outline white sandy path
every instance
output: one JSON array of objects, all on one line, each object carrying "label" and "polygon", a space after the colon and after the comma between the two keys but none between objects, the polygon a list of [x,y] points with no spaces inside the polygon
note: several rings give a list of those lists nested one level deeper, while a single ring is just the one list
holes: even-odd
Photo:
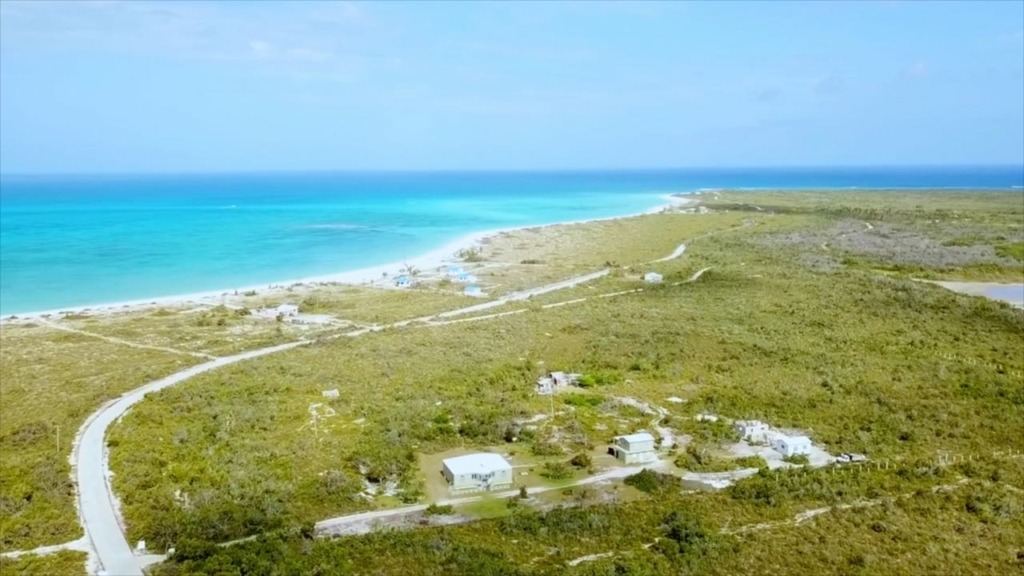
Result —
[{"label": "white sandy path", "polygon": [[76,442],[71,458],[77,483],[79,512],[86,535],[105,573],[120,576],[143,576],[139,558],[135,556],[123,532],[116,510],[116,500],[108,483],[105,434],[108,427],[148,394],[168,387],[202,373],[234,363],[290,349],[311,343],[308,341],[298,341],[256,350],[218,359],[192,367],[134,390],[106,404],[86,421]]},{"label": "white sandy path", "polygon": [[[421,504],[402,507],[348,515],[323,520],[315,524],[317,533],[338,534],[362,533],[371,529],[374,521],[394,516],[400,516],[420,512],[426,509],[428,505]],[[590,476],[571,483],[557,486],[546,486],[527,488],[528,494],[533,495],[553,490],[559,490],[572,486],[586,485],[624,478],[646,469],[658,469],[668,465],[663,460],[642,466],[614,468],[596,475]],[[502,492],[448,499],[437,502],[437,505],[460,505],[475,502],[485,498],[507,498],[519,495],[519,489]]]},{"label": "white sandy path", "polygon": [[139,349],[147,349],[205,358],[213,360],[218,357],[206,353],[180,350],[173,348],[142,344],[104,335],[73,328],[42,318],[37,318],[35,321],[50,328],[100,339],[113,343]]},{"label": "white sandy path", "polygon": [[684,254],[687,247],[685,243],[679,245],[672,253],[665,257],[651,261],[651,263],[656,263],[668,261],[681,257]]},{"label": "white sandy path", "polygon": [[76,540],[54,545],[44,546],[29,550],[19,550],[0,553],[0,557],[11,558],[16,558],[27,555],[36,555],[43,556],[56,553],[65,550],[77,551],[89,553],[92,550],[87,537],[83,537]]},{"label": "white sandy path", "polygon": [[[255,350],[213,360],[184,370],[131,391],[103,406],[84,423],[77,436],[71,458],[73,470],[77,483],[79,518],[87,535],[82,540],[24,551],[17,551],[7,554],[13,557],[24,553],[47,554],[63,549],[90,549],[96,553],[90,560],[91,564],[98,563],[106,574],[129,576],[142,576],[142,566],[152,559],[135,555],[124,534],[121,520],[118,516],[118,502],[110,487],[105,436],[107,428],[148,394],[184,381],[199,374],[238,362],[286,350],[311,343],[305,340]],[[608,270],[576,277],[531,290],[515,293],[486,304],[484,308],[476,305],[446,313],[456,315],[496,306],[512,301],[573,286],[606,275]],[[339,335],[353,337],[381,329],[376,327],[363,329]],[[86,333],[123,344],[147,348],[153,347]],[[79,332],[74,329],[46,323],[56,328]],[[408,320],[394,325],[407,325]],[[83,540],[87,546],[80,546]]]},{"label": "white sandy path", "polygon": [[525,300],[535,296],[572,287],[593,280],[606,276],[611,272],[608,268],[599,271],[582,275],[536,288],[511,293],[492,301],[447,312],[437,314],[435,318],[445,318],[477,312],[503,305],[510,302]]},{"label": "white sandy path", "polygon": [[[71,460],[77,486],[79,517],[86,534],[85,538],[71,542],[24,551],[15,551],[4,554],[12,557],[27,553],[46,554],[65,549],[91,550],[90,564],[98,563],[106,574],[141,576],[143,566],[159,559],[156,555],[136,556],[127,541],[118,512],[118,502],[110,487],[105,435],[107,428],[148,394],[176,384],[202,373],[238,362],[310,344],[307,339],[214,359],[137,388],[103,406],[84,423],[76,438]],[[529,290],[512,293],[496,300],[420,319],[428,321],[438,317],[449,317],[484,310],[537,295],[572,287],[607,275],[611,270],[605,269],[582,275]],[[72,332],[77,332],[137,348],[146,348],[182,353],[178,350],[144,345],[57,325],[40,318],[47,326]],[[412,512],[426,507],[410,507],[368,513],[348,517],[354,522]],[[626,476],[643,468],[622,468],[581,480],[573,485],[585,484]],[[374,326],[339,335],[353,337],[382,329]],[[679,257],[686,249],[682,245],[668,259]],[[606,297],[640,291],[636,289],[602,296]],[[480,497],[470,497],[448,502],[474,501]],[[585,301],[579,299],[568,302],[548,304],[554,306]],[[392,326],[404,326],[414,321],[401,321]],[[699,272],[687,281],[695,281],[706,269]],[[534,490],[534,492],[547,491],[547,487]]]}]

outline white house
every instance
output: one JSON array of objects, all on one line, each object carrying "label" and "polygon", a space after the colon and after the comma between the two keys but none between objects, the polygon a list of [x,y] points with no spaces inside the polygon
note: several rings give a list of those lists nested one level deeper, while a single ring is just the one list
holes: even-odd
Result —
[{"label": "white house", "polygon": [[512,466],[500,455],[491,453],[477,453],[445,459],[442,472],[449,485],[451,491],[484,491],[511,487],[513,480]]},{"label": "white house", "polygon": [[581,375],[579,374],[559,372],[552,372],[549,376],[553,379],[554,385],[557,388],[572,386],[577,384]]},{"label": "white house", "polygon": [[657,460],[657,456],[655,452],[655,439],[650,433],[644,432],[634,433],[634,434],[619,436],[615,437],[613,446],[609,448],[609,453],[613,454],[625,464],[649,463]]},{"label": "white house", "polygon": [[475,285],[469,285],[471,286],[466,286],[464,290],[464,294],[468,296],[480,297],[484,296],[484,293],[480,287]]},{"label": "white house", "polygon": [[464,268],[461,266],[455,265],[451,265],[447,267],[446,274],[451,277],[456,277],[464,273]]},{"label": "white house", "polygon": [[553,372],[549,374],[541,377],[537,380],[537,393],[543,395],[551,394],[557,389],[577,385],[581,374],[560,372]]},{"label": "white house", "polygon": [[464,272],[457,275],[456,280],[461,283],[470,283],[475,282],[479,279],[474,275],[468,272]]},{"label": "white house", "polygon": [[296,316],[299,312],[299,306],[292,304],[281,304],[276,309],[277,314],[288,317]]},{"label": "white house", "polygon": [[734,422],[734,429],[741,435],[742,439],[755,443],[768,443],[770,432],[768,425],[763,422],[756,420],[739,420]]},{"label": "white house", "polygon": [[401,275],[396,278],[395,283],[395,287],[408,287],[412,285],[412,281],[410,277],[405,275]]},{"label": "white house", "polygon": [[655,272],[648,272],[643,277],[645,282],[650,283],[661,283],[664,277],[660,274]]},{"label": "white house", "polygon": [[800,454],[809,455],[811,450],[811,440],[805,436],[794,436],[792,437],[780,434],[774,438],[773,444],[773,448],[785,457],[788,457]]}]

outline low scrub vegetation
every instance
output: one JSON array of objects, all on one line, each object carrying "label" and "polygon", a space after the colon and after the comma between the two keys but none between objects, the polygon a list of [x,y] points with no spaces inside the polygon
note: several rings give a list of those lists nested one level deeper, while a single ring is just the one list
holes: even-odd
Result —
[{"label": "low scrub vegetation", "polygon": [[[146,398],[109,435],[114,487],[121,499],[130,539],[192,552],[160,570],[167,574],[295,572],[487,573],[748,573],[773,564],[746,542],[769,548],[796,538],[796,527],[752,535],[721,533],[725,525],[783,521],[810,507],[890,499],[898,516],[880,532],[856,521],[873,513],[843,509],[820,519],[857,543],[857,555],[781,561],[803,573],[869,569],[906,556],[904,546],[880,544],[875,535],[894,530],[919,543],[945,527],[942,510],[963,525],[964,533],[991,538],[985,550],[1010,558],[1019,497],[992,484],[1024,485],[1012,460],[984,461],[982,473],[934,464],[938,450],[978,456],[1015,448],[1024,416],[1024,362],[1019,353],[1024,314],[1008,306],[907,279],[910,274],[1013,276],[1022,270],[1010,254],[954,262],[905,262],[889,251],[891,237],[876,246],[866,222],[897,240],[913,233],[940,251],[954,234],[1019,241],[1011,224],[1024,216],[1019,194],[937,195],[805,195],[724,193],[714,215],[668,214],[506,236],[484,247],[487,260],[545,261],[510,273],[505,287],[600,268],[606,261],[637,266],[688,242],[685,257],[658,264],[666,278],[684,278],[710,267],[698,282],[647,287],[626,271],[565,293],[540,296],[520,314],[452,325],[390,328],[355,339],[339,338],[207,373]],[[423,495],[417,456],[456,448],[503,445],[557,468],[582,469],[569,456],[647,426],[654,416],[614,401],[628,396],[651,404],[673,395],[687,400],[672,411],[671,425],[710,451],[685,452],[686,463],[711,468],[745,464],[706,457],[737,438],[726,424],[695,421],[698,412],[764,420],[775,426],[810,430],[813,440],[834,452],[865,452],[875,461],[901,459],[899,467],[776,471],[763,470],[722,493],[682,496],[677,479],[646,470],[625,483],[658,496],[626,504],[537,512],[518,505],[507,518],[472,525],[346,539],[343,545],[310,540],[295,529],[326,517],[416,501]],[[7,400],[9,388],[27,397],[41,377],[50,395],[32,406],[58,406],[54,394],[102,381],[61,420],[71,431],[102,400],[199,359],[153,351],[105,356],[89,364],[59,358],[91,357],[76,335],[46,336],[45,357],[32,357],[33,342],[12,340],[5,326],[2,423],[4,547],[24,547],[78,537],[67,477],[67,450],[51,450],[50,421],[30,422],[22,414],[47,414]],[[341,292],[308,305],[366,322],[381,322],[443,309],[460,297],[412,291],[391,294],[375,309],[360,294]],[[535,395],[535,379],[553,368],[585,374],[581,392],[550,398]],[[961,542],[940,536],[961,572],[990,572],[994,564]],[[40,491],[23,487],[50,481],[57,507],[37,505]],[[209,544],[264,533],[255,543],[220,549]],[[836,235],[861,230],[866,245],[835,244]],[[785,240],[795,235],[821,236],[829,249]],[[568,568],[573,557],[610,551],[615,555]],[[963,476],[971,481],[963,493],[930,492],[937,486],[956,485]],[[7,453],[22,442],[37,460]],[[327,404],[321,392],[336,387],[343,396]],[[8,365],[9,341],[25,356]],[[904,565],[926,570],[936,566],[921,559]],[[36,465],[46,460],[54,470],[44,475]]]}]

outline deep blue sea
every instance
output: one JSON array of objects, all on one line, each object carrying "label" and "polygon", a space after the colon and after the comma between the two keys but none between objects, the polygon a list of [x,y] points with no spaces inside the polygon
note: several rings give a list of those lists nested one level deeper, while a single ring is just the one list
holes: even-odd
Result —
[{"label": "deep blue sea", "polygon": [[235,288],[358,269],[413,258],[471,232],[640,213],[664,203],[663,195],[712,188],[835,188],[942,188],[1007,188],[1024,186],[1024,166],[967,168],[850,168],[691,170],[535,173],[342,173],[128,176],[0,176],[0,315]]}]

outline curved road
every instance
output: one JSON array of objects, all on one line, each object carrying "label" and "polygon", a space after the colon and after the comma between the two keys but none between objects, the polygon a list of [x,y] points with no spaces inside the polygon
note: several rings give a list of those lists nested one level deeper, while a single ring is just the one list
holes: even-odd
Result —
[{"label": "curved road", "polygon": [[[142,557],[136,556],[126,538],[118,518],[118,504],[109,484],[105,435],[107,428],[147,395],[201,374],[230,364],[310,344],[311,340],[302,340],[213,359],[137,388],[106,404],[89,417],[79,430],[71,457],[73,472],[76,480],[79,518],[85,532],[84,540],[95,551],[101,574],[121,576],[142,576]],[[422,318],[417,320],[436,320],[492,308],[509,302],[527,299],[532,296],[567,288],[608,275],[610,271],[605,269],[597,272],[582,275],[536,288],[509,294],[495,300]],[[626,470],[621,470],[584,480],[578,483],[590,483],[623,474]],[[685,245],[680,245],[666,260],[680,257],[685,250]],[[375,327],[348,333],[342,336],[355,336],[381,328]],[[318,523],[318,527],[331,527],[332,519]],[[65,548],[80,542],[76,541],[50,548]],[[412,320],[392,324],[398,326],[409,324]],[[333,523],[342,523],[347,520],[333,519]]]},{"label": "curved road", "polygon": [[[131,391],[103,406],[84,423],[77,437],[71,459],[77,486],[79,517],[85,532],[85,539],[96,553],[96,559],[102,568],[101,574],[124,576],[142,576],[142,557],[135,555],[125,536],[117,516],[118,504],[108,480],[108,468],[105,434],[108,427],[148,394],[184,381],[199,374],[238,362],[306,345],[313,342],[304,340],[255,350],[216,359],[184,370]],[[571,287],[609,274],[607,269],[598,272],[579,276],[537,288],[507,295],[496,300],[439,314],[438,318],[468,313],[501,305],[511,301],[523,300],[535,295]],[[356,336],[379,329],[375,327],[355,331],[341,336]],[[404,321],[392,324],[399,327],[413,321]]]},{"label": "curved road", "polygon": [[87,539],[96,553],[104,574],[122,576],[143,576],[142,568],[122,530],[116,514],[116,503],[107,480],[107,451],[104,437],[108,427],[148,394],[176,384],[199,374],[241,361],[282,351],[307,344],[311,341],[298,341],[220,358],[195,366],[140,387],[106,404],[85,422],[72,454],[72,464],[75,469],[79,514]]}]

